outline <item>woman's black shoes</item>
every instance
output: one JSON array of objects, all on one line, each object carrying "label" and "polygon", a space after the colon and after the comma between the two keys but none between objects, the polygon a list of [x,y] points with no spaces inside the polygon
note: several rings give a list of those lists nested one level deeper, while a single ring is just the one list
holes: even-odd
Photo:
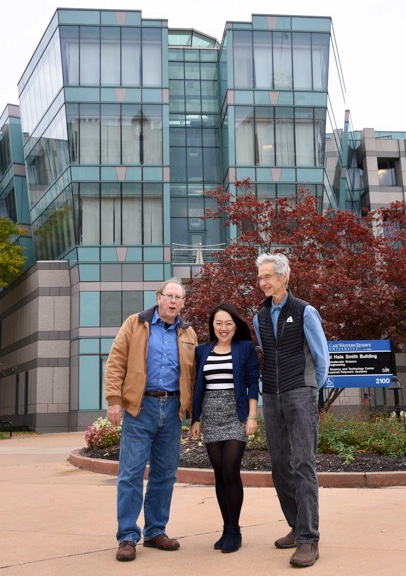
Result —
[{"label": "woman's black shoes", "polygon": [[222,537],[221,535],[220,539],[215,542],[214,547],[215,550],[221,550],[222,548],[226,537],[228,526],[224,525],[223,530]]},{"label": "woman's black shoes", "polygon": [[242,538],[239,526],[228,526],[225,534],[225,538],[221,547],[222,553],[230,553],[238,551],[241,546],[242,542]]}]

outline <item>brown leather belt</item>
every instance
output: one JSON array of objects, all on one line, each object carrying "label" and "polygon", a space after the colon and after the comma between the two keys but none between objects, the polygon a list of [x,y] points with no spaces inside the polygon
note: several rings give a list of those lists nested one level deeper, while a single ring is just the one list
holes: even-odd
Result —
[{"label": "brown leather belt", "polygon": [[164,391],[159,390],[155,391],[145,391],[144,394],[145,396],[154,397],[167,397],[174,396],[179,397],[179,391]]}]

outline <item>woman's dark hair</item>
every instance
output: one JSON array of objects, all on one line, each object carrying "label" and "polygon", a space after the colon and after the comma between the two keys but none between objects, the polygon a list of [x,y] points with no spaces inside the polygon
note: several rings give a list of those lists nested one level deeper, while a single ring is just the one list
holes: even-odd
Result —
[{"label": "woman's dark hair", "polygon": [[251,333],[247,323],[246,322],[232,305],[224,303],[220,303],[212,309],[209,319],[209,327],[210,341],[213,341],[217,339],[215,335],[213,324],[215,314],[219,311],[224,311],[229,314],[236,325],[236,331],[233,337],[233,340],[248,340],[252,341]]}]

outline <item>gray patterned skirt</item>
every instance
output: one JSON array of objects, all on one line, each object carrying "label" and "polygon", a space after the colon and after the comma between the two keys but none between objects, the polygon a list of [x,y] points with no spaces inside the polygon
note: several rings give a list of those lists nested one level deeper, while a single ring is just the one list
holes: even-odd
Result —
[{"label": "gray patterned skirt", "polygon": [[240,421],[237,414],[234,390],[206,390],[204,395],[202,409],[202,417],[203,439],[204,443],[208,443],[229,440],[237,440],[247,442],[247,437],[245,431],[246,428],[245,423]]}]

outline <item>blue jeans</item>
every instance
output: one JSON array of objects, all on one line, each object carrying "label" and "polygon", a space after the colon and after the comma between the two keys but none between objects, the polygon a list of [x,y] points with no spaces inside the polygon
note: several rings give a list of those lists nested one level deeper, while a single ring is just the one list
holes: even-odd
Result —
[{"label": "blue jeans", "polygon": [[144,397],[141,410],[137,417],[131,416],[128,412],[124,411],[120,449],[119,470],[117,484],[117,518],[118,522],[117,539],[119,543],[125,540],[137,543],[141,537],[141,530],[137,524],[143,502],[143,478],[146,466],[149,461],[149,473],[144,502],[144,526],[143,533],[145,541],[165,532],[168,520],[174,484],[176,480],[176,472],[179,465],[180,450],[181,421],[179,417],[179,400],[174,396],[160,398],[152,397]]},{"label": "blue jeans", "polygon": [[272,466],[272,477],[282,510],[290,527],[295,530],[295,544],[319,542],[319,520],[318,483],[316,467],[316,458],[318,439],[318,393],[316,388],[302,387],[279,394],[263,394],[263,409],[267,444]]}]

